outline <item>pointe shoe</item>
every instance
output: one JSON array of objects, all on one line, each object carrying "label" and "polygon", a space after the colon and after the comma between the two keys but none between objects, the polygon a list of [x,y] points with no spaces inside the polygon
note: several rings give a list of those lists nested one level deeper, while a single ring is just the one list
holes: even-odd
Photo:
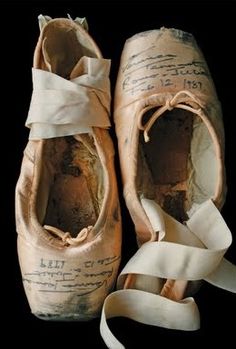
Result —
[{"label": "pointe shoe", "polygon": [[134,224],[139,248],[120,274],[117,285],[119,290],[108,296],[104,304],[101,323],[101,334],[109,348],[124,348],[110,331],[106,322],[106,318],[117,316],[125,316],[143,323],[180,330],[197,330],[200,325],[199,311],[196,304],[191,296],[198,287],[201,279],[233,292],[236,292],[236,268],[222,257],[231,243],[231,234],[219,211],[224,203],[226,191],[224,161],[224,132],[220,104],[205,60],[192,35],[179,30],[163,28],[138,34],[128,39],[123,50],[116,86],[114,114],[125,200]]},{"label": "pointe shoe", "polygon": [[78,17],[76,20],[59,18],[53,20],[49,17],[39,16],[41,31],[34,55],[33,80],[34,89],[26,125],[30,128],[29,141],[25,150],[20,175],[16,189],[16,223],[18,235],[18,253],[24,288],[32,313],[40,318],[48,320],[88,320],[99,316],[104,299],[111,290],[115,282],[120,259],[121,237],[121,223],[116,181],[113,163],[114,152],[113,145],[107,130],[109,126],[110,88],[109,77],[110,61],[103,58],[97,46],[85,29],[86,22]]}]

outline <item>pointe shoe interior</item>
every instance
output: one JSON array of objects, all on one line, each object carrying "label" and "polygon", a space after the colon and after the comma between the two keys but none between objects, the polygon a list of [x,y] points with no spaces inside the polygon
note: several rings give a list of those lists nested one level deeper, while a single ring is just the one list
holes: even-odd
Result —
[{"label": "pointe shoe interior", "polygon": [[[182,222],[188,219],[187,212],[191,207],[193,203],[199,204],[214,196],[217,183],[217,161],[213,141],[205,124],[198,116],[188,111],[179,109],[174,109],[163,114],[156,120],[149,132],[150,141],[145,143],[142,132],[140,132],[139,139],[137,184],[138,192],[148,198],[154,200],[169,214],[179,221]],[[143,124],[147,121],[156,110],[156,108],[147,112],[143,117]]]},{"label": "pointe shoe interior", "polygon": [[43,161],[37,198],[38,202],[36,206],[38,210],[38,218],[41,224],[53,226],[70,233],[72,237],[76,237],[79,231],[85,227],[94,225],[98,218],[100,211],[104,195],[103,176],[103,170],[91,136],[86,134],[80,135],[81,141],[76,140],[73,136],[63,137],[47,140],[44,145],[43,154]]}]

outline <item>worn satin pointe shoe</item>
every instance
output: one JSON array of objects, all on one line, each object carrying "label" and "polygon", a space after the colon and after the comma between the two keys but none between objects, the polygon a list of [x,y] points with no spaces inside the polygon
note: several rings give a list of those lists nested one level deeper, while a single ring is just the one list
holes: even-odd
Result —
[{"label": "worn satin pointe shoe", "polygon": [[219,211],[224,203],[226,191],[224,161],[224,132],[220,105],[207,64],[192,35],[179,30],[163,28],[138,34],[127,40],[122,54],[116,87],[114,113],[125,200],[135,226],[139,249],[124,268],[118,278],[118,290],[107,297],[103,309],[100,329],[104,340],[109,348],[124,348],[111,332],[105,319],[116,316],[124,316],[146,324],[181,330],[197,330],[200,325],[199,311],[196,304],[191,296],[199,286],[199,280],[203,279],[217,286],[233,292],[236,292],[236,268],[229,262],[223,258],[232,241],[231,234]]},{"label": "worn satin pointe shoe", "polygon": [[110,61],[103,58],[97,46],[86,30],[87,25],[85,19],[52,19],[46,16],[39,16],[39,20],[41,31],[34,55],[33,80],[33,94],[26,124],[30,129],[29,141],[25,150],[20,175],[16,189],[16,223],[18,235],[18,253],[24,288],[32,313],[45,320],[88,320],[99,316],[104,299],[114,286],[120,259],[121,237],[121,223],[116,181],[113,163],[114,154],[113,145],[107,130],[109,128],[110,88],[109,75]]}]

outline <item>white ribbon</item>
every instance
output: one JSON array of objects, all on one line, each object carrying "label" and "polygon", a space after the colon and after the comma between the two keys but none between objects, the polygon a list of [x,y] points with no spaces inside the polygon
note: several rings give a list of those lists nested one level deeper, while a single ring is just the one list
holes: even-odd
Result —
[{"label": "white ribbon", "polygon": [[196,304],[191,296],[179,302],[175,302],[164,297],[147,292],[131,289],[122,290],[111,293],[105,300],[102,312],[100,326],[100,331],[104,341],[109,349],[123,349],[125,348],[116,338],[109,329],[106,319],[119,316],[126,317],[147,325],[152,325],[179,330],[191,331],[199,329],[200,325],[200,318],[198,309]]},{"label": "white ribbon", "polygon": [[110,124],[109,118],[110,104],[110,90],[109,73],[110,61],[103,59],[98,59],[87,57],[81,58],[82,68],[87,70],[83,74],[71,80],[65,79],[53,73],[37,69],[32,69],[33,77],[33,85],[34,87],[29,111],[26,126],[31,128],[29,139],[41,139],[72,135],[88,132],[93,127],[109,128]]},{"label": "white ribbon", "polygon": [[[151,293],[153,277],[180,280],[194,280],[203,279],[217,286],[236,293],[236,267],[222,257],[232,242],[231,234],[220,213],[211,200],[205,201],[185,224],[181,224],[162,210],[153,200],[141,199],[141,203],[155,231],[160,232],[160,241],[144,243],[123,269],[118,279],[118,288],[125,287],[125,280],[128,274],[136,274],[136,281],[132,287],[138,287],[140,290],[128,289],[122,289],[108,296],[104,303],[100,327],[102,336],[107,346],[113,349],[121,349],[125,347],[112,335],[105,319],[117,316],[124,316],[143,323],[168,328],[184,330],[195,330],[199,328],[199,315],[196,304],[192,298],[187,298],[177,302],[155,294]],[[144,289],[151,292],[140,291]],[[149,286],[149,276],[150,278],[150,289]]]}]

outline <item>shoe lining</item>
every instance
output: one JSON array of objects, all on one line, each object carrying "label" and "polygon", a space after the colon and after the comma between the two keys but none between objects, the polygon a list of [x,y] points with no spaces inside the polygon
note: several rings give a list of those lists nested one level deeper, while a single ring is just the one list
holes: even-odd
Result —
[{"label": "shoe lining", "polygon": [[[140,136],[140,141],[141,163],[145,162],[145,168],[148,173],[149,180],[145,183],[149,185],[148,196],[152,193],[152,198],[162,206],[165,211],[180,221],[186,220],[186,215],[184,205],[186,199],[186,195],[188,174],[188,164],[193,125],[193,118],[192,113],[184,110],[177,110],[164,113],[153,126],[150,132],[150,141],[147,143],[144,142],[142,133]],[[152,110],[144,115],[144,119],[150,117],[154,110]]]},{"label": "shoe lining", "polygon": [[[154,124],[149,132],[150,138],[149,142],[145,143],[142,132],[139,137],[137,187],[140,194],[148,198],[155,200],[165,211],[179,221],[182,222],[188,219],[187,213],[191,208],[193,203],[201,203],[214,196],[217,179],[217,162],[213,142],[207,128],[200,118],[188,111],[179,109],[175,109],[164,113]],[[143,116],[144,124],[156,109],[152,109]]]},{"label": "shoe lining", "polygon": [[[73,136],[52,139],[46,142],[44,151],[45,171],[48,171],[49,161],[51,169],[51,182],[48,196],[43,224],[53,226],[70,233],[72,237],[76,237],[80,230],[87,226],[94,225],[98,219],[103,197],[102,172],[102,167],[94,145],[92,137],[86,134],[80,135],[81,141],[76,140]],[[42,186],[40,190],[46,190]]]}]

